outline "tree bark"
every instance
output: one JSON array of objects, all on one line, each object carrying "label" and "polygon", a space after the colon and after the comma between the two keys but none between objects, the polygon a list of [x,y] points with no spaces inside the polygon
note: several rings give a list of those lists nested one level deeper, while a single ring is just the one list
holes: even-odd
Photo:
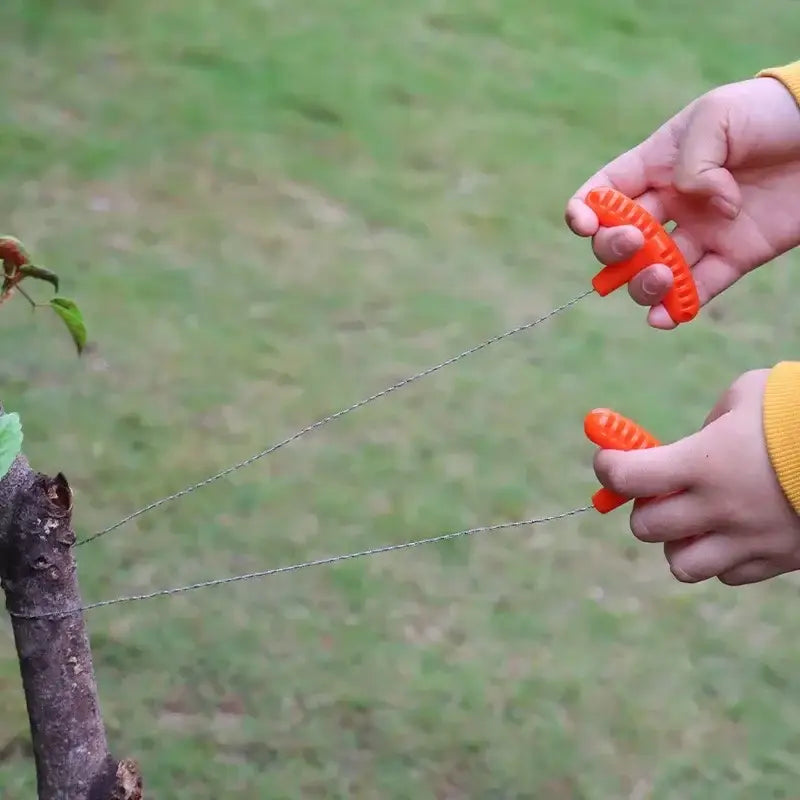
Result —
[{"label": "tree bark", "polygon": [[135,762],[114,760],[109,753],[97,692],[89,642],[82,613],[62,613],[82,606],[73,551],[75,536],[71,523],[72,493],[64,474],[51,477],[33,471],[22,454],[0,482],[0,581],[11,617],[29,718],[36,769],[39,800],[142,800],[142,785]]}]

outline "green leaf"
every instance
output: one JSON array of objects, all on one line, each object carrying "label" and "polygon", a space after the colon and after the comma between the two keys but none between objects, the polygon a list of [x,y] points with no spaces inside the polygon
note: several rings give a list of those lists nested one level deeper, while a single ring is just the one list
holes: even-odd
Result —
[{"label": "green leaf", "polygon": [[50,300],[50,305],[65,323],[80,354],[85,347],[87,334],[85,325],[82,314],[74,302],[65,298],[57,297]]},{"label": "green leaf", "polygon": [[51,271],[47,269],[29,264],[18,267],[18,272],[27,277],[32,277],[36,279],[49,282],[57,293],[59,289],[59,279],[57,275]]},{"label": "green leaf", "polygon": [[0,416],[0,479],[6,475],[22,447],[23,435],[19,415],[15,412]]}]

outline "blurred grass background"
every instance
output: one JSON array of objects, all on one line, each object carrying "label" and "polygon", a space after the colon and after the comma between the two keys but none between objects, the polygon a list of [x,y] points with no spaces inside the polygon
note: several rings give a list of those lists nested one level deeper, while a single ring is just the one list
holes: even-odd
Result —
[{"label": "blurred grass background", "polygon": [[[705,89],[796,58],[800,23],[794,1],[637,0],[374,0],[137,0],[4,0],[0,7],[0,228],[23,239],[39,263],[55,268],[86,314],[94,347],[78,362],[58,322],[17,302],[3,308],[0,391],[7,408],[21,412],[33,467],[66,472],[76,491],[76,527],[80,537],[260,449],[309,422],[582,292],[597,267],[587,245],[568,234],[561,218],[567,197],[585,177]],[[793,577],[736,591],[714,583],[685,588],[670,578],[660,550],[633,541],[621,511],[255,582],[96,611],[87,616],[113,752],[140,760],[149,798],[411,798],[418,800],[781,798],[796,796],[800,766],[800,644]],[[742,371],[800,353],[791,256],[746,279],[687,328],[667,334],[650,330],[626,295],[588,299],[565,315],[390,397],[231,477],[149,515],[78,552],[86,602],[584,505],[595,485],[581,418],[594,405],[614,406],[668,440],[695,430],[721,391]],[[27,725],[10,626],[0,621],[0,796],[25,800],[36,794]]]}]

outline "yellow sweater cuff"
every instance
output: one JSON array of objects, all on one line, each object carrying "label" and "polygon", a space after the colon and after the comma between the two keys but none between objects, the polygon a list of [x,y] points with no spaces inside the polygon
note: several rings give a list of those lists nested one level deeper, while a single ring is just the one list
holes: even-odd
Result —
[{"label": "yellow sweater cuff", "polygon": [[763,402],[763,424],[768,454],[780,484],[787,498],[797,513],[800,514],[800,362],[781,362],[774,366],[768,376]]},{"label": "yellow sweater cuff", "polygon": [[789,64],[781,66],[768,68],[758,72],[756,77],[770,77],[779,80],[792,94],[800,105],[800,61],[796,61]]}]

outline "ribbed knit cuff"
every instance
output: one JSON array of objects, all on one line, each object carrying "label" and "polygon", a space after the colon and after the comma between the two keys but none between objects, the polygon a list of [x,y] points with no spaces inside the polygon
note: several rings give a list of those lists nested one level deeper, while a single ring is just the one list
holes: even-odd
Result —
[{"label": "ribbed knit cuff", "polygon": [[800,60],[786,65],[769,68],[762,70],[757,73],[756,77],[770,77],[779,80],[792,94],[800,105]]},{"label": "ribbed knit cuff", "polygon": [[787,498],[797,513],[800,514],[800,362],[780,362],[772,368],[768,377],[763,402],[763,424],[768,454],[780,484]]}]

